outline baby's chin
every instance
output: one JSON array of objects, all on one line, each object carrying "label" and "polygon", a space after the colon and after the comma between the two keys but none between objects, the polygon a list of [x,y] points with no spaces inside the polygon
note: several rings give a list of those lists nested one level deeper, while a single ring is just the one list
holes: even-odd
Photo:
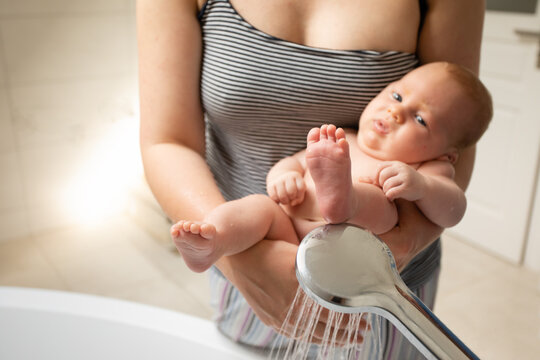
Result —
[{"label": "baby's chin", "polygon": [[380,139],[373,135],[368,133],[365,136],[357,137],[358,146],[362,152],[374,158],[381,160],[386,161],[386,155]]},{"label": "baby's chin", "polygon": [[372,129],[365,128],[361,131],[357,137],[358,146],[362,149],[366,148],[366,150],[370,149],[374,151],[380,151],[384,145],[386,139],[377,132]]}]

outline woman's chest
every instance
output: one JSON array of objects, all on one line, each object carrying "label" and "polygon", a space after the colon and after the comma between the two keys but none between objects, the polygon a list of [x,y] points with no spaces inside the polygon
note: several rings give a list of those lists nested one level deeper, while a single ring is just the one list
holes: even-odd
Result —
[{"label": "woman's chest", "polygon": [[271,0],[263,1],[241,0],[230,0],[231,4],[246,21],[258,29],[277,38],[313,47],[329,49],[356,49],[380,51],[397,51],[415,53],[420,21],[420,9],[418,0]]}]

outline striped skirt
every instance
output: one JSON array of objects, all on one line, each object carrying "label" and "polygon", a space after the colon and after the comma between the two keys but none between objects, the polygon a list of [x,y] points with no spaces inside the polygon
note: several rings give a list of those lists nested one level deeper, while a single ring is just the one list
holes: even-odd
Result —
[{"label": "striped skirt", "polygon": [[[263,324],[255,315],[239,291],[214,267],[209,272],[211,291],[211,304],[215,311],[214,319],[221,332],[236,342],[256,348],[263,352],[270,353],[274,344],[278,344],[282,347],[287,346],[290,340],[285,338],[272,329]],[[351,358],[357,359],[383,359],[387,360],[410,359],[425,359],[418,351],[391,323],[376,315],[370,314],[371,331],[369,331],[371,336],[367,336],[361,351]],[[438,282],[439,268],[438,266],[424,282],[411,290],[419,298],[431,309],[433,306]],[[318,352],[318,345],[311,345],[308,351],[307,358],[315,358]],[[338,358],[344,358],[341,353]]]}]

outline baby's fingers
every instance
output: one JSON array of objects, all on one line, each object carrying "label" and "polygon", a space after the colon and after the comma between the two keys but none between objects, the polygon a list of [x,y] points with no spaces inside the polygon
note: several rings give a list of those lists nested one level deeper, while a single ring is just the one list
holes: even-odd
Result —
[{"label": "baby's fingers", "polygon": [[298,176],[288,178],[286,186],[290,205],[295,206],[302,202],[304,197],[305,191],[305,187],[303,179]]},{"label": "baby's fingers", "polygon": [[279,199],[277,191],[276,186],[273,182],[272,184],[268,184],[267,189],[268,196],[275,202],[279,202]]},{"label": "baby's fingers", "polygon": [[303,202],[304,200],[306,189],[304,181],[302,178],[299,177],[295,179],[296,189],[296,194],[294,198],[291,198],[291,206],[295,206]]},{"label": "baby's fingers", "polygon": [[278,181],[273,184],[269,185],[267,191],[270,198],[277,203],[288,204],[288,200],[287,191],[284,183],[280,181]]},{"label": "baby's fingers", "polygon": [[289,204],[289,197],[287,189],[286,182],[279,181],[276,185],[276,190],[277,194],[278,202],[285,205]]},{"label": "baby's fingers", "polygon": [[385,182],[392,177],[393,177],[399,173],[399,170],[395,167],[393,163],[389,162],[387,162],[379,165],[377,171],[376,179],[377,179],[380,186],[382,187]]},{"label": "baby's fingers", "polygon": [[405,188],[404,184],[396,177],[394,177],[388,180],[387,180],[383,186],[383,191],[385,194],[388,200],[392,201],[398,198],[400,198]]},{"label": "baby's fingers", "polygon": [[285,183],[285,187],[287,195],[289,199],[295,198],[296,194],[298,189],[297,188],[296,180],[294,177],[290,177],[286,179]]}]

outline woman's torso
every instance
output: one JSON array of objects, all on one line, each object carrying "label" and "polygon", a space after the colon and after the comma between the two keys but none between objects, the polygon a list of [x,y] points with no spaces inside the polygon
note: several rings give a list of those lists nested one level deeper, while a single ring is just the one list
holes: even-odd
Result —
[{"label": "woman's torso", "polygon": [[[207,161],[225,198],[229,200],[253,193],[265,193],[265,175],[274,163],[305,148],[305,139],[309,128],[330,122],[343,127],[356,127],[358,118],[368,101],[389,83],[401,77],[418,65],[415,53],[420,23],[420,6],[416,1],[372,0],[353,1],[325,0],[331,7],[326,8],[321,0],[270,0],[264,1],[232,0],[234,7],[226,0],[198,0],[203,41],[203,58],[201,72],[201,100],[205,112]],[[242,342],[258,346],[267,346],[276,334],[257,320],[242,297],[216,270],[214,299],[227,300],[219,305],[219,328],[226,334]],[[402,275],[407,284],[414,287],[424,284],[438,264],[440,253],[437,242],[411,263]],[[379,8],[384,18],[374,19],[372,7]],[[402,16],[402,5],[410,11],[409,16]],[[247,319],[246,314],[250,314],[248,329],[243,328]],[[225,298],[221,289],[230,290]],[[368,33],[363,37],[359,37],[367,27]],[[359,5],[366,6],[365,10],[360,11]]]}]

